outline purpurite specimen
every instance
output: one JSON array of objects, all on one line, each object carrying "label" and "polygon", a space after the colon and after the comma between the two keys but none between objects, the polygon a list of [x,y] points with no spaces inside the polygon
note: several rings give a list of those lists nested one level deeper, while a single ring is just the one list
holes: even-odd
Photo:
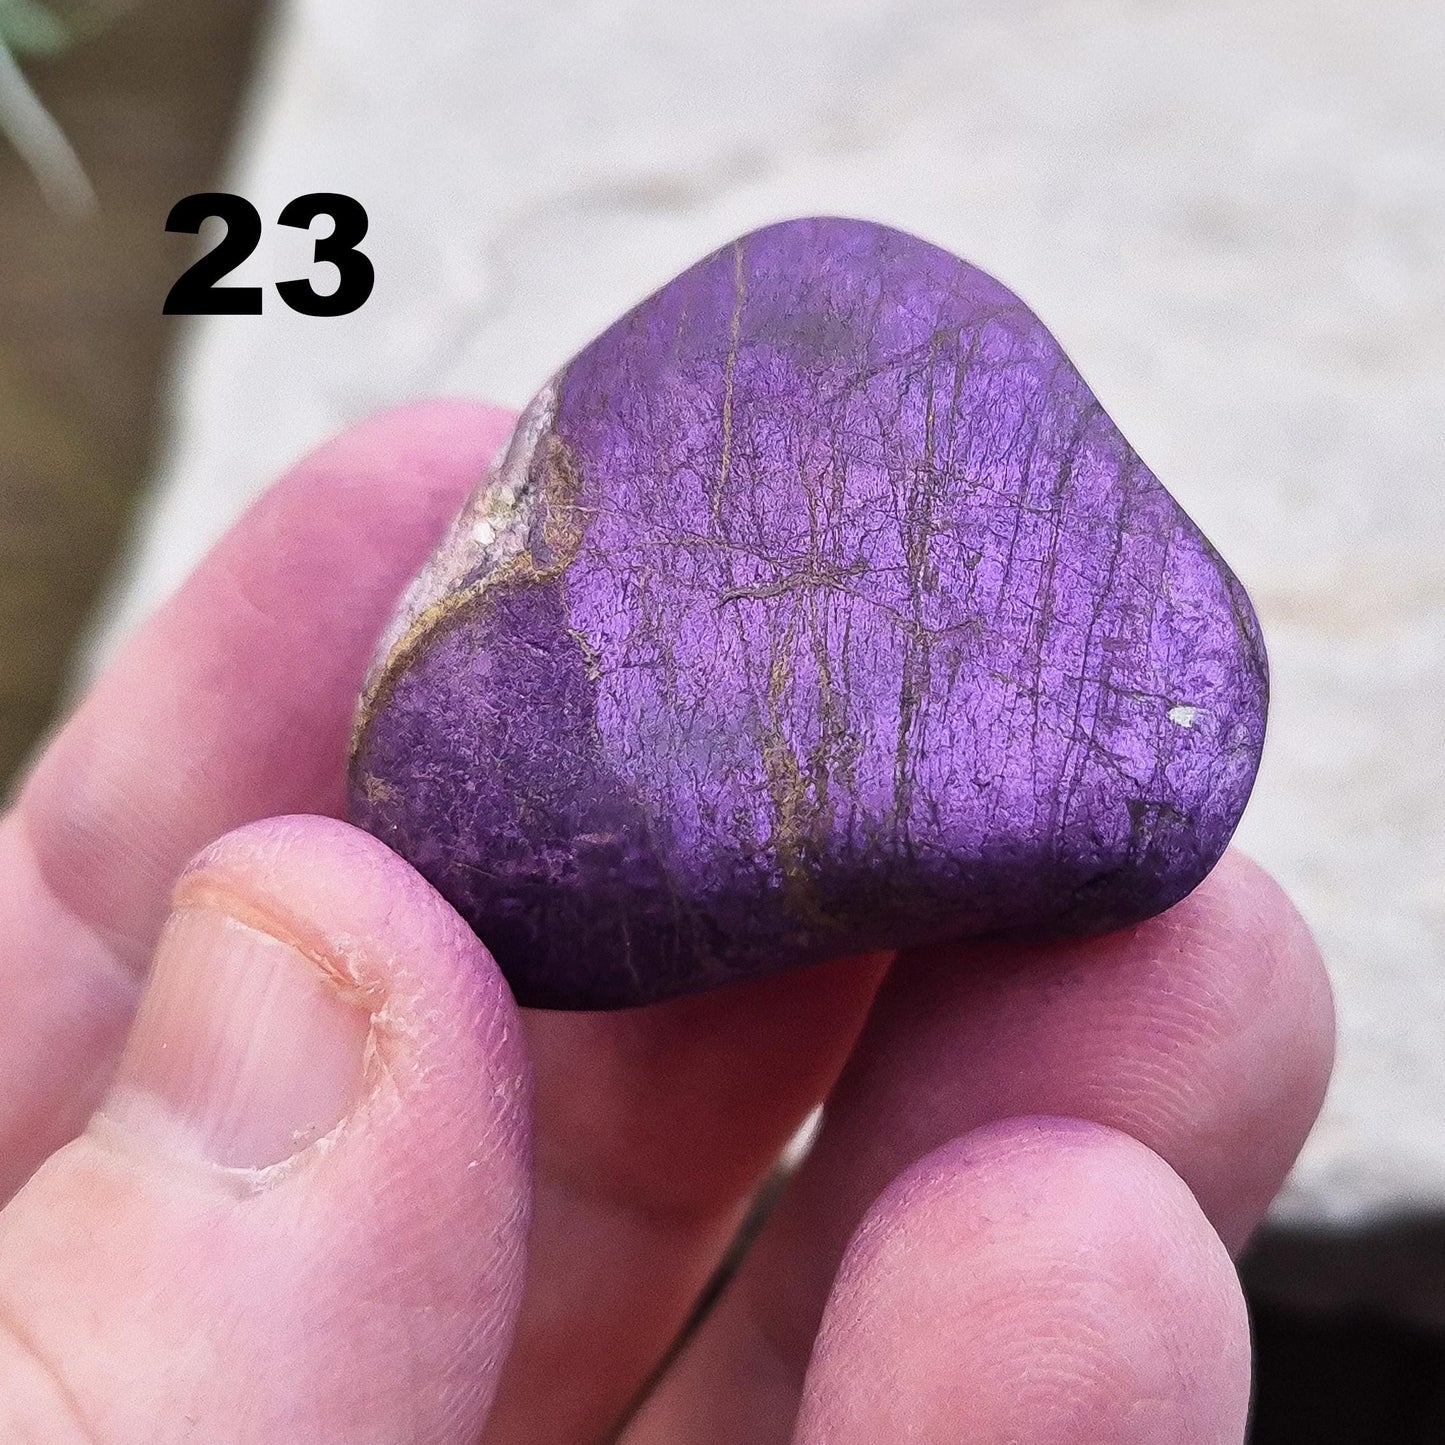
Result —
[{"label": "purpurite specimen", "polygon": [[1102,931],[1150,917],[1194,889],[1219,857],[1243,810],[1260,757],[1268,695],[1265,651],[1247,595],[1216,552],[1130,448],[1042,323],[1002,285],[941,249],[873,223],[813,218],[761,229],[707,257],[615,323],[546,386],[405,601],[377,657],[359,713],[352,765],[353,815],[430,878],[488,944],[524,1004],[588,1009],[646,1003],[856,951],[996,934],[1051,935]]}]

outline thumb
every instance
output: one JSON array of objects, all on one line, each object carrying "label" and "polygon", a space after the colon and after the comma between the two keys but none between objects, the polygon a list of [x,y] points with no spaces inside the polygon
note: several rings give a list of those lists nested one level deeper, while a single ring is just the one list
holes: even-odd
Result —
[{"label": "thumb", "polygon": [[529,1194],[525,1071],[514,1005],[489,955],[427,883],[373,839],[330,819],[290,818],[249,826],[215,843],[183,875],[114,1089],[84,1135],[52,1156],[0,1215],[0,1440],[121,1445],[173,1442],[471,1442],[479,1435],[510,1335],[520,1290]]}]

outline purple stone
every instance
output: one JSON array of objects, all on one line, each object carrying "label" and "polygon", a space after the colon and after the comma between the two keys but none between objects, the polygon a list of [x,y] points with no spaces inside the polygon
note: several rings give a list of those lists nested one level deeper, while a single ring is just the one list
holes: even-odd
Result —
[{"label": "purple stone", "polygon": [[1233,833],[1253,782],[1265,729],[1268,671],[1249,598],[1217,553],[1130,448],[1043,324],[1001,284],[939,248],[870,222],[814,218],[768,227],[715,252],[639,305],[572,360],[528,408],[515,436],[402,604],[366,684],[351,762],[353,815],[430,878],[486,941],[524,1004],[595,1009],[647,1003],[857,951],[994,935],[1081,935],[1137,922],[1170,906],[1202,881]]}]

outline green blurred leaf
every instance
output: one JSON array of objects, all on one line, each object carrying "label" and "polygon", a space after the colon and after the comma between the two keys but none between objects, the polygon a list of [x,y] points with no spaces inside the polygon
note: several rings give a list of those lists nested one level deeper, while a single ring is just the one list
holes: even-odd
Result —
[{"label": "green blurred leaf", "polygon": [[[0,0],[0,139],[8,139],[28,165],[54,208],[82,216],[95,208],[95,192],[74,149],[30,84],[15,55],[23,44],[31,54],[63,50],[72,38],[64,24],[37,0]],[[17,15],[21,34],[17,39],[15,32]]]},{"label": "green blurred leaf", "polygon": [[47,56],[59,54],[69,45],[73,37],[64,21],[50,9],[36,0],[0,0],[0,42],[15,53]]}]

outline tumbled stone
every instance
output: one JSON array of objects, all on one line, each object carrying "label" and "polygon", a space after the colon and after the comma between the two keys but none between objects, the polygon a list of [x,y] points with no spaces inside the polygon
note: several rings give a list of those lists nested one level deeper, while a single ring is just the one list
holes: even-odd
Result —
[{"label": "tumbled stone", "polygon": [[488,944],[524,1004],[590,1009],[647,1003],[853,952],[1000,934],[1035,936],[1102,932],[1159,913],[1194,888],[1218,859],[1243,810],[1259,760],[1268,698],[1265,652],[1247,595],[1217,553],[1130,448],[1043,324],[1000,283],[938,248],[874,223],[814,218],[758,230],[709,256],[636,307],[566,365],[526,410],[513,439],[407,595],[378,652],[358,714],[351,773],[353,815],[430,878]]}]

